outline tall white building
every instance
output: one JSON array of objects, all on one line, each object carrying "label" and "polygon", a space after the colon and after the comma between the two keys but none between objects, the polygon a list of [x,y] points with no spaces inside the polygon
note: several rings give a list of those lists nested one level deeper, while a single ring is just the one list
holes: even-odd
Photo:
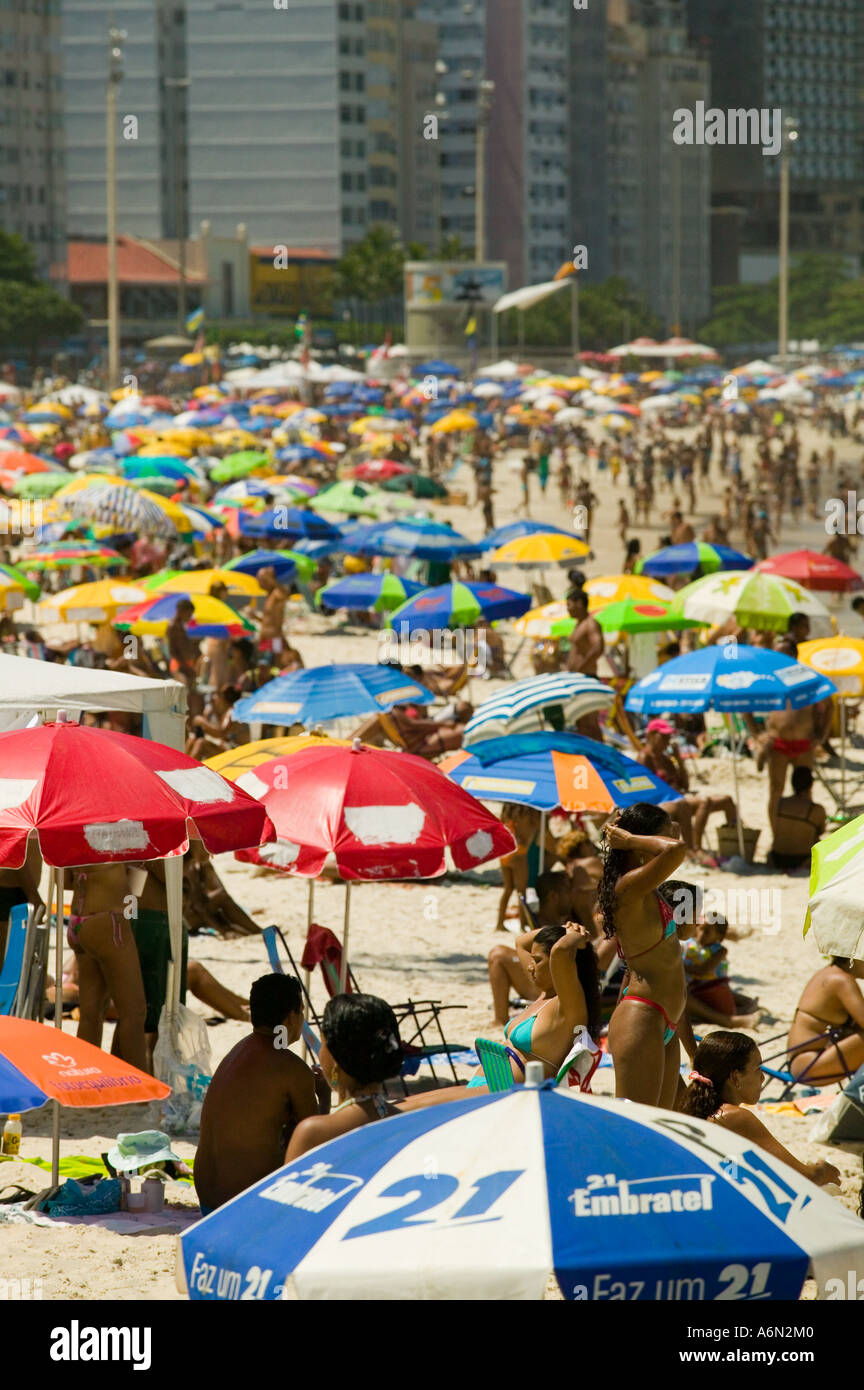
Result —
[{"label": "tall white building", "polygon": [[0,227],[25,239],[33,249],[39,273],[46,278],[52,265],[65,257],[65,217],[64,158],[62,116],[62,67],[59,46],[59,0],[32,0],[28,6],[23,0],[7,1],[0,8]]}]

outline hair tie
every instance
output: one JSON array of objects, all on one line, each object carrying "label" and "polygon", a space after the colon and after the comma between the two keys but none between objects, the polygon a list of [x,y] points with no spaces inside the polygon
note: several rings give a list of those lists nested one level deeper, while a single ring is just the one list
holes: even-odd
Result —
[{"label": "hair tie", "polygon": [[697,1082],[704,1084],[713,1088],[714,1084],[710,1079],[695,1071],[691,1071],[688,1076],[688,1080],[690,1083]]}]

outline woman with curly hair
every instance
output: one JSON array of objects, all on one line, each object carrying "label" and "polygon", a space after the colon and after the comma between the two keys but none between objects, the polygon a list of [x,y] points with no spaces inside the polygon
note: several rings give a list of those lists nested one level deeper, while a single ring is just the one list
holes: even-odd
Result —
[{"label": "woman with curly hair", "polygon": [[762,1089],[761,1055],[757,1044],[743,1033],[717,1029],[697,1046],[686,1094],[679,1109],[702,1120],[711,1120],[750,1141],[818,1185],[840,1182],[840,1174],[832,1164],[821,1160],[811,1164],[802,1163],[780,1144],[756,1115],[745,1107],[757,1103]]},{"label": "woman with curly hair", "polygon": [[677,1029],[686,1004],[686,983],[673,908],[658,890],[679,866],[688,851],[666,811],[658,806],[637,802],[606,826],[604,871],[598,894],[605,938],[614,938],[628,971],[627,982],[610,1021],[608,1039],[615,1067],[616,1097],[671,1109],[676,1095],[680,1057]]}]

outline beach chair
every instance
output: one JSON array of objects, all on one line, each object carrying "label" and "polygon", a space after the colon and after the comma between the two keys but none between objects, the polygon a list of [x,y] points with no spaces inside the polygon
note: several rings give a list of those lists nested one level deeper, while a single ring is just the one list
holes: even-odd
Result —
[{"label": "beach chair", "polygon": [[[524,1081],[525,1069],[521,1059],[515,1051],[507,1045],[483,1038],[476,1038],[474,1046],[481,1064],[489,1091],[495,1093],[508,1090],[517,1084],[511,1064],[515,1064]],[[560,1085],[566,1079],[570,1087],[578,1086],[583,1093],[590,1093],[590,1083],[602,1057],[602,1050],[597,1047],[584,1027],[575,1029],[573,1045],[559,1068],[555,1078],[556,1085]]]},{"label": "beach chair", "polygon": [[0,972],[0,1015],[9,1016],[14,1014],[16,999],[24,976],[23,970],[30,912],[29,905],[25,903],[14,906],[10,912],[7,943],[5,955]]},{"label": "beach chair", "polygon": [[[777,1100],[782,1101],[788,1099],[796,1088],[800,1088],[803,1095],[814,1094],[834,1084],[839,1086],[853,1075],[844,1064],[845,1077],[822,1086],[809,1085],[807,1081],[808,1072],[817,1065],[818,1057],[796,1078],[789,1069],[789,1059],[799,1052],[813,1050],[815,1045],[823,1043],[827,1046],[842,1040],[845,1035],[838,1028],[829,1028],[825,1033],[793,1048],[784,1047],[780,1050],[763,1059],[761,1069],[766,1076],[781,1083],[782,1088]],[[788,1035],[784,1033],[760,1041],[760,1050],[770,1044],[784,1039]],[[786,1066],[773,1066],[769,1064],[784,1059]],[[842,1054],[838,1052],[838,1057],[842,1058]]]},{"label": "beach chair", "polygon": [[[455,1068],[456,1057],[467,1050],[463,1044],[448,1043],[444,1035],[440,1016],[445,1010],[464,1009],[465,1005],[445,1005],[437,1000],[409,1000],[402,1003],[390,1004],[396,1017],[405,1058],[401,1072],[403,1090],[408,1094],[404,1078],[415,1073],[421,1062],[427,1062],[436,1085],[444,1084],[435,1069],[435,1059],[446,1059],[454,1085],[459,1083],[459,1078]],[[321,1019],[314,1005],[308,986],[308,974],[303,965],[303,956],[298,968],[284,935],[277,926],[271,925],[262,931],[272,968],[279,973],[284,973],[279,956],[279,944],[284,951],[292,971],[300,981],[304,998],[307,1026],[310,1020],[320,1032]],[[340,954],[318,962],[324,984],[330,998],[340,993],[341,943],[333,936]],[[347,992],[361,992],[349,963],[346,980]],[[316,1040],[315,1049],[307,1041],[307,1047],[317,1056],[320,1043]],[[433,1041],[428,1041],[426,1034],[431,1028]],[[308,1038],[304,1028],[304,1042]]]},{"label": "beach chair", "polygon": [[473,1043],[482,1067],[486,1084],[490,1092],[497,1093],[512,1089],[516,1084],[511,1063],[516,1065],[524,1081],[525,1069],[520,1057],[512,1048],[501,1043],[478,1037]]}]

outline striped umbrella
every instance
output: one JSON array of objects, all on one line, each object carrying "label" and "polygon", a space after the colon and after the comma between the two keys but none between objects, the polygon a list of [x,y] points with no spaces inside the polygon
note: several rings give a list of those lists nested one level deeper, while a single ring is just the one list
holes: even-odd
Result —
[{"label": "striped umbrella", "polygon": [[178,604],[186,598],[193,604],[194,614],[187,627],[188,635],[194,639],[210,637],[226,640],[242,638],[255,633],[254,626],[229,605],[208,595],[191,594],[183,592],[152,596],[146,601],[121,610],[116,614],[115,627],[138,634],[164,636],[175,615]]},{"label": "striped umbrella", "polygon": [[[638,633],[677,630],[708,625],[703,620],[670,615],[670,603],[664,602],[636,600],[629,598],[605,606],[596,612],[596,619],[604,633]],[[574,629],[578,620],[568,617],[552,624],[551,636],[568,636]]]},{"label": "striped umbrella", "polygon": [[389,617],[387,625],[398,630],[405,637],[413,633],[448,628],[473,627],[479,620],[491,622],[522,616],[530,606],[530,596],[492,583],[470,583],[454,582],[427,589],[408,600]]},{"label": "striped umbrella", "polygon": [[128,530],[168,539],[175,539],[179,528],[163,508],[145,494],[130,487],[109,484],[101,482],[64,498],[65,509],[71,514],[114,526],[119,530]]},{"label": "striped umbrella", "polygon": [[732,570],[737,571],[750,569],[754,563],[753,559],[727,546],[710,544],[700,541],[668,546],[637,561],[636,573],[656,578],[664,578],[682,574],[692,574],[698,570],[703,575]]},{"label": "striped umbrella", "polygon": [[519,733],[558,729],[574,724],[585,715],[610,707],[615,698],[615,692],[596,678],[578,673],[552,673],[515,682],[479,706],[466,727],[462,746],[467,747],[484,740]]},{"label": "striped umbrella", "polygon": [[236,704],[234,713],[241,722],[280,725],[300,723],[307,726],[389,710],[399,703],[426,704],[433,700],[432,692],[415,681],[388,667],[362,663],[308,668],[274,679]]},{"label": "striped umbrella", "polygon": [[28,573],[32,571],[71,568],[77,566],[96,568],[104,568],[128,563],[123,556],[110,548],[88,543],[51,546],[44,549],[38,548],[22,554],[19,559],[19,567]]},{"label": "striped umbrella", "polygon": [[346,609],[352,611],[393,612],[415,596],[424,592],[424,585],[400,578],[389,572],[345,576],[317,592],[316,602],[327,610]]},{"label": "striped umbrella", "polygon": [[786,631],[791,615],[799,611],[809,618],[812,636],[829,636],[836,627],[827,609],[812,593],[793,581],[755,571],[721,573],[705,576],[687,585],[676,594],[670,606],[670,615],[695,618],[713,625],[722,624],[732,617],[741,627],[772,631]]},{"label": "striped umbrella", "polygon": [[849,959],[861,959],[864,945],[864,921],[861,910],[862,878],[864,871],[864,816],[858,816],[816,844],[812,851],[808,909],[804,927],[805,934],[813,927],[817,949],[825,956],[839,956]]},{"label": "striped umbrella", "polygon": [[10,564],[0,563],[0,584],[4,589],[17,590],[30,599],[38,599],[40,592],[39,586],[27,578],[26,574],[19,568]]}]

